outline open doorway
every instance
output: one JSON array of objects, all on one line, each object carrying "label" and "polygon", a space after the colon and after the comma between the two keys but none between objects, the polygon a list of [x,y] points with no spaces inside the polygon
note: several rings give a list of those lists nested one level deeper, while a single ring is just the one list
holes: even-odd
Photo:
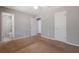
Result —
[{"label": "open doorway", "polygon": [[38,24],[36,19],[35,18],[31,18],[31,36],[33,36],[37,35],[38,29]]},{"label": "open doorway", "polygon": [[41,25],[42,23],[40,18],[32,18],[31,21],[31,36],[40,35],[41,33]]},{"label": "open doorway", "polygon": [[1,35],[1,41],[8,41],[12,40],[13,37],[14,39],[14,14],[13,14],[2,12],[2,21],[1,19],[2,23],[1,26],[2,24],[1,29],[2,27],[1,32],[2,32]]}]

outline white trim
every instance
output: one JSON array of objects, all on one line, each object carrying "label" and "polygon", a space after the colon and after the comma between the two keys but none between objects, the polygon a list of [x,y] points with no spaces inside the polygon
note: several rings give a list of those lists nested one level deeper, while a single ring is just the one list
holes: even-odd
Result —
[{"label": "white trim", "polygon": [[23,36],[15,38],[13,39],[15,40],[25,38],[31,37],[29,35],[27,36]]},{"label": "white trim", "polygon": [[41,34],[41,38],[42,37],[49,39],[54,40],[54,38],[46,36],[46,35]]},{"label": "white trim", "polygon": [[38,22],[38,33],[41,33],[41,29],[42,21],[40,20],[36,21]]},{"label": "white trim", "polygon": [[[13,31],[12,33],[13,35],[13,39],[15,37],[15,33],[14,35],[15,29],[14,31],[15,27],[14,22],[15,24],[14,19],[14,14],[5,12],[2,12],[1,15],[1,20],[4,20],[2,19],[3,15],[13,16],[12,17],[12,24],[13,28],[12,26]],[[2,34],[3,30],[2,32],[3,29],[1,24],[1,41],[2,39]]]},{"label": "white trim", "polygon": [[[29,36],[22,36],[17,38],[13,38],[13,40],[16,40],[22,39],[25,38],[29,38],[31,36],[27,35]],[[0,43],[2,43],[12,41],[12,40],[7,40],[9,41],[0,41]]]},{"label": "white trim", "polygon": [[55,40],[65,43],[70,45],[77,46],[79,47],[79,45],[77,44],[76,44],[69,42],[61,41],[54,38],[43,35],[40,35],[43,37],[51,40]]}]

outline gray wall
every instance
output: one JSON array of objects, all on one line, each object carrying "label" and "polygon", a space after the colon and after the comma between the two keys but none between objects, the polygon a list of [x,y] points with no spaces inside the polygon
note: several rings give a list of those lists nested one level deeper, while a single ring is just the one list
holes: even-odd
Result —
[{"label": "gray wall", "polygon": [[46,8],[42,8],[40,14],[42,21],[42,34],[49,37],[53,37],[54,39],[54,31],[55,33],[54,26],[54,19],[55,21],[54,16],[56,12],[64,11],[67,11],[67,15],[66,13],[67,21],[66,19],[67,23],[67,26],[66,24],[67,28],[66,31],[67,29],[67,42],[70,42],[75,44],[79,44],[79,6],[66,6],[64,7],[65,6],[58,8],[54,10],[52,9]]},{"label": "gray wall", "polygon": [[15,23],[15,36],[16,38],[24,36],[30,36],[30,22],[31,16],[22,12],[17,11],[10,9],[2,7],[0,7],[0,35],[1,33],[1,12],[5,12],[14,14],[15,15],[14,19]]},{"label": "gray wall", "polygon": [[40,12],[41,10],[40,14],[42,22],[42,34],[48,37],[52,37],[53,39],[54,35],[54,13],[50,10],[52,9],[47,8],[43,8],[45,7],[41,8]]},{"label": "gray wall", "polygon": [[70,42],[75,44],[79,44],[79,7],[77,6],[67,6],[69,7],[66,6],[61,8],[60,8],[55,11],[56,12],[65,11],[63,10],[67,11],[66,18],[67,16],[67,42]]}]

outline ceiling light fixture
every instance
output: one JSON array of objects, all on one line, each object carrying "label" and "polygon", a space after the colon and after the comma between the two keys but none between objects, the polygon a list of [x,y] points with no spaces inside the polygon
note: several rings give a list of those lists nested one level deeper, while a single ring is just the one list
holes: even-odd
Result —
[{"label": "ceiling light fixture", "polygon": [[37,11],[38,7],[39,6],[34,6],[34,10],[35,8]]}]

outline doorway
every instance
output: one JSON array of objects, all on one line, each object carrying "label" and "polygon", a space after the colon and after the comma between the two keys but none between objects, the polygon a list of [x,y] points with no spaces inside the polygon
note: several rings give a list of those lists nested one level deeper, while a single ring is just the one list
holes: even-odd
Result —
[{"label": "doorway", "polygon": [[55,39],[61,41],[66,42],[66,11],[61,11],[63,12],[59,12],[55,13]]},{"label": "doorway", "polygon": [[13,39],[14,37],[14,14],[6,13],[7,12],[2,12],[2,21],[1,19],[2,23],[1,21],[2,25],[1,27],[2,27],[1,33],[2,31],[1,35],[1,39],[2,37],[1,41],[9,41]]},{"label": "doorway", "polygon": [[38,29],[38,24],[36,19],[35,18],[31,18],[31,36],[33,36],[37,35]]},{"label": "doorway", "polygon": [[41,27],[42,23],[40,19],[41,18],[32,18],[31,21],[31,36],[40,35],[41,33]]}]

